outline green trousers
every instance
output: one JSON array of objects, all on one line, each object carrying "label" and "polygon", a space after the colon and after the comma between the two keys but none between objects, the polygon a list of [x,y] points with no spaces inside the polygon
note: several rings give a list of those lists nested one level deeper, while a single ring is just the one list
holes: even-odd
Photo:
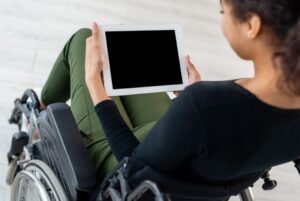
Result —
[{"label": "green trousers", "polygon": [[[91,35],[91,29],[80,29],[68,40],[58,57],[48,78],[43,88],[41,98],[45,106],[57,102],[65,102],[71,98],[71,109],[81,134],[84,143],[91,158],[98,175],[98,179],[103,179],[105,175],[109,173],[117,164],[117,162],[104,135],[101,125],[95,113],[93,104],[84,79],[85,49],[86,38]],[[170,105],[171,101],[166,93],[151,93],[153,94],[134,95],[128,96],[112,97],[118,108],[121,115],[128,126],[139,140],[142,140],[159,118],[163,115]]]}]

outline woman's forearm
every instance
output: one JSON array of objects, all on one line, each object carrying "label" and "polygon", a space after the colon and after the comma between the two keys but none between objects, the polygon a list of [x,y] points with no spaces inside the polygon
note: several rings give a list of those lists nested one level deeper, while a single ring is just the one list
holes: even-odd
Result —
[{"label": "woman's forearm", "polygon": [[102,102],[106,100],[110,100],[111,98],[107,96],[102,80],[103,79],[99,76],[101,75],[94,75],[96,76],[88,77],[86,79],[86,83],[91,97],[94,105],[95,106],[101,102]]}]

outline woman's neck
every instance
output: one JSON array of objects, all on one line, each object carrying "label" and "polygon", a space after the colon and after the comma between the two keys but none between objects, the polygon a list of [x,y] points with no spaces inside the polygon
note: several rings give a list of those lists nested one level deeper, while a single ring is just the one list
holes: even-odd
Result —
[{"label": "woman's neck", "polygon": [[287,87],[283,85],[280,88],[280,83],[283,75],[279,67],[275,67],[273,57],[273,51],[269,51],[259,55],[253,59],[254,64],[255,74],[253,78],[239,80],[236,82],[257,96],[261,100],[266,103],[280,108],[287,109],[300,109],[300,98],[292,94],[288,91]]}]

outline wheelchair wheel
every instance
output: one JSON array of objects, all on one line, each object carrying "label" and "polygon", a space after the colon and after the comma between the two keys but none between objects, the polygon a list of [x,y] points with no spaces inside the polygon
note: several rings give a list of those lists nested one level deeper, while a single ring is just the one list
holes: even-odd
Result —
[{"label": "wheelchair wheel", "polygon": [[59,181],[56,176],[53,172],[46,164],[41,161],[33,160],[28,163],[22,171],[18,173],[13,183],[11,193],[11,201],[67,201],[67,197]]}]

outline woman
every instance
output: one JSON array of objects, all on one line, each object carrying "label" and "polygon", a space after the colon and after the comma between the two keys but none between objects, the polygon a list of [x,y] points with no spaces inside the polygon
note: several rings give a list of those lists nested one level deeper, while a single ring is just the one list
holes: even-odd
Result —
[{"label": "woman", "polygon": [[[222,28],[229,43],[233,49],[242,59],[252,60],[254,64],[255,74],[253,78],[225,81],[211,82],[199,81],[199,75],[188,58],[186,60],[191,83],[171,104],[164,94],[156,94],[128,97],[116,97],[112,99],[106,95],[100,74],[103,69],[104,62],[100,41],[99,27],[94,22],[91,36],[86,39],[86,51],[82,46],[85,39],[91,33],[87,30],[82,30],[73,36],[67,44],[56,63],[43,91],[42,100],[45,104],[57,101],[65,101],[71,94],[72,110],[90,154],[94,160],[101,179],[116,163],[111,151],[119,161],[127,155],[138,159],[158,170],[175,177],[182,175],[189,180],[203,180],[214,183],[227,183],[241,179],[255,173],[263,171],[272,167],[295,159],[300,156],[300,72],[300,35],[296,34],[300,31],[300,3],[296,0],[221,0]],[[150,108],[151,114],[142,114],[143,123],[151,122],[147,128],[132,125],[132,122],[140,122],[135,118],[137,113],[132,106],[127,109],[122,108],[120,104],[126,105],[130,101],[139,109]],[[100,127],[96,117],[97,115],[102,126]],[[85,64],[83,57],[85,52]],[[131,115],[132,119],[127,119]]]}]

